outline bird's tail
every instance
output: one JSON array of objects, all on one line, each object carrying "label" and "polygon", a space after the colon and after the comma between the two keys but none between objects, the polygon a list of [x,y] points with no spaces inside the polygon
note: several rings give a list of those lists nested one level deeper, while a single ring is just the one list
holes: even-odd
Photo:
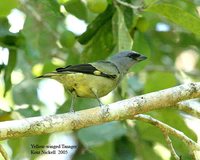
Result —
[{"label": "bird's tail", "polygon": [[58,74],[58,72],[51,72],[47,73],[43,75],[36,77],[37,78],[50,78],[54,76],[57,76]]}]

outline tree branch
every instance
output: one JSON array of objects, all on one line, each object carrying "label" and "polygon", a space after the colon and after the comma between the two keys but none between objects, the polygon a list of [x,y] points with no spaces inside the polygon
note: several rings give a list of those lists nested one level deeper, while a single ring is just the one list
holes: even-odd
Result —
[{"label": "tree branch", "polygon": [[0,122],[0,140],[17,137],[36,135],[61,131],[66,131],[75,130],[86,127],[116,120],[121,120],[130,118],[138,114],[143,113],[157,109],[160,109],[172,106],[175,106],[178,102],[194,98],[200,98],[200,82],[196,83],[190,83],[167,89],[139,96],[124,100],[101,107],[103,108],[97,107],[85,110],[74,112],[76,113],[68,113],[57,115],[39,117],[35,117],[18,120],[10,121]]},{"label": "tree branch", "polygon": [[181,160],[179,156],[177,154],[174,148],[170,138],[166,132],[162,131],[164,136],[169,149],[170,149],[171,153],[175,160]]},{"label": "tree branch", "polygon": [[196,101],[192,100],[186,100],[188,101],[179,102],[175,107],[175,108],[179,108],[178,109],[183,111],[195,117],[200,119],[200,103]]},{"label": "tree branch", "polygon": [[5,160],[10,160],[8,155],[0,143],[0,153],[4,159]]},{"label": "tree branch", "polygon": [[170,134],[178,138],[188,145],[191,152],[192,154],[195,151],[200,151],[200,145],[195,142],[191,139],[189,138],[183,133],[177,130],[176,129],[169,126],[160,121],[155,119],[148,115],[144,115],[141,114],[134,116],[135,119],[143,121],[151,124],[159,128],[163,133],[166,140],[168,146],[173,156],[176,160],[180,160],[180,159],[176,153],[173,147],[170,139],[168,135]]}]

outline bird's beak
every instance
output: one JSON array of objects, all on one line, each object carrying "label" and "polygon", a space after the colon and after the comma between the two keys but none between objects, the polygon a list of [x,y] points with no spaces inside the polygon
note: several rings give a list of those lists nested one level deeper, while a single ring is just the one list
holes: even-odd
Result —
[{"label": "bird's beak", "polygon": [[147,57],[143,55],[139,55],[141,56],[137,57],[137,61],[142,61],[146,59],[147,59]]}]

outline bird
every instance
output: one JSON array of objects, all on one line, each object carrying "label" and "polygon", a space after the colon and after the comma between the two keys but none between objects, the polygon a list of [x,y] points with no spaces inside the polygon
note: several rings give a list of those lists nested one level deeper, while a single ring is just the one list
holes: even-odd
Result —
[{"label": "bird", "polygon": [[96,98],[98,102],[100,107],[104,105],[99,98],[104,96],[114,90],[131,67],[135,64],[148,58],[147,57],[135,51],[122,51],[114,55],[106,60],[101,60],[94,62],[82,64],[73,65],[69,65],[63,68],[57,68],[55,71],[47,73],[35,78],[50,78],[58,81],[63,84],[64,88],[71,93],[72,99],[70,108],[70,112],[75,112],[74,107],[74,102],[76,97],[91,98]]}]

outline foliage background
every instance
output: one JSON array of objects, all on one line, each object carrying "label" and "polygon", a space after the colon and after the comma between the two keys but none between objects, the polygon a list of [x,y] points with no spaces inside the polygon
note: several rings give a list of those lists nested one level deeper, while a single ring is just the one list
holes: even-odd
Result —
[{"label": "foliage background", "polygon": [[[129,74],[124,78],[119,87],[102,100],[106,103],[109,103],[134,96],[175,86],[186,82],[195,81],[199,81],[200,73],[199,69],[200,37],[199,0],[123,0],[128,3],[139,8],[133,9],[123,5],[116,0],[107,0],[108,5],[106,10],[101,13],[93,13],[88,7],[86,1],[76,0],[46,0],[24,1],[10,0],[6,1],[0,0],[0,100],[0,121],[10,120],[44,115],[64,113],[69,110],[70,100],[70,95],[64,93],[62,86],[53,80],[35,80],[34,77],[53,70],[58,67],[62,67],[66,65],[91,62],[96,60],[105,59],[111,55],[122,50],[134,50],[147,56],[148,60],[139,64],[131,69]],[[31,154],[31,144],[45,145],[50,144],[58,145],[63,143],[69,145],[78,145],[78,150],[74,150],[68,149],[69,154],[64,154],[61,158],[66,159],[66,157],[76,159],[96,159],[100,160],[117,159],[166,160],[170,159],[170,154],[166,147],[162,133],[154,127],[139,121],[128,120],[121,122],[112,122],[97,126],[86,128],[75,132],[67,133],[58,133],[33,137],[22,138],[7,140],[1,142],[12,159],[40,159],[44,158],[49,159],[48,155]],[[168,109],[147,113],[181,131],[194,140],[198,140],[195,132],[190,129],[186,120],[187,116],[174,109]],[[184,159],[191,159],[187,146],[177,139],[171,137],[177,153]],[[21,12],[21,17],[24,17],[24,23],[22,28],[18,31],[12,31],[13,24],[9,17],[11,14],[16,16],[16,10]],[[78,99],[76,103],[76,110],[97,106],[96,100],[90,99]],[[83,22],[83,26],[87,26],[87,30],[83,33],[79,33],[81,29],[78,26],[70,27],[76,24],[74,20],[69,21],[72,15]],[[51,159],[54,155],[50,155]]]}]

